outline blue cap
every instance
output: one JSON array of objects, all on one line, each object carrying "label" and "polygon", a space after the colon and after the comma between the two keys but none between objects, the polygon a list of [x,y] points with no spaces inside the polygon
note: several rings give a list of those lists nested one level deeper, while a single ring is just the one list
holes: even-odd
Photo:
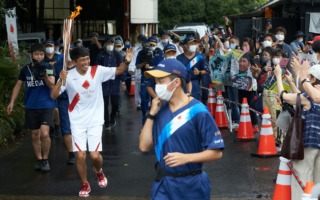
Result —
[{"label": "blue cap", "polygon": [[164,46],[164,50],[163,50],[165,53],[169,51],[175,51],[176,53],[177,49],[176,51],[176,46],[173,44],[168,44]]},{"label": "blue cap", "polygon": [[198,41],[192,36],[187,36],[183,41],[184,44],[187,44],[193,41]]},{"label": "blue cap", "polygon": [[110,42],[114,43],[114,39],[111,37],[107,37],[104,39],[104,43]]},{"label": "blue cap", "polygon": [[162,61],[159,64],[151,70],[145,71],[144,74],[147,78],[160,78],[165,77],[171,75],[171,74],[176,75],[184,79],[186,79],[187,75],[187,71],[185,66],[179,61],[175,59],[166,59]]},{"label": "blue cap", "polygon": [[118,39],[114,41],[115,46],[120,46],[121,47],[123,43],[122,42],[122,41]]},{"label": "blue cap", "polygon": [[139,35],[137,39],[139,40],[137,41],[146,42],[147,41],[147,37],[142,34],[140,35]]},{"label": "blue cap", "polygon": [[148,40],[149,43],[155,45],[157,44],[157,38],[153,37],[149,37]]},{"label": "blue cap", "polygon": [[53,40],[49,39],[48,38],[45,42],[45,46],[49,44],[52,45],[54,45],[55,44]]},{"label": "blue cap", "polygon": [[161,36],[166,35],[170,35],[169,32],[170,31],[164,30],[161,32]]},{"label": "blue cap", "polygon": [[60,44],[59,40],[55,40],[54,43],[55,46],[60,46]]}]

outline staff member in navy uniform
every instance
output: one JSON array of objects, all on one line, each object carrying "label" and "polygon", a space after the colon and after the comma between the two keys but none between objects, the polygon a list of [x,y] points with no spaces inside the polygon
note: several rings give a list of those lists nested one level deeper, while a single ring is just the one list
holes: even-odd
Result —
[{"label": "staff member in navy uniform", "polygon": [[153,70],[149,70],[144,73],[146,77],[155,78],[157,97],[152,100],[152,104],[143,128],[139,137],[139,147],[141,151],[146,152],[154,148],[157,160],[156,169],[157,174],[151,190],[151,199],[156,200],[209,200],[211,187],[209,179],[207,175],[202,169],[203,163],[220,159],[222,156],[222,150],[224,147],[224,142],[220,132],[212,116],[205,105],[192,97],[187,95],[183,90],[187,76],[187,71],[184,65],[175,59],[165,59],[158,64]]},{"label": "staff member in navy uniform", "polygon": [[191,93],[192,96],[198,100],[202,100],[201,99],[200,91],[201,93],[200,85],[201,75],[206,74],[207,72],[205,65],[205,61],[202,55],[196,52],[198,46],[198,42],[194,37],[190,36],[189,36],[184,39],[184,43],[185,49],[184,53],[177,56],[177,60],[181,61],[185,66],[190,77],[192,83],[192,87],[191,87],[187,85],[187,92]]},{"label": "staff member in navy uniform", "polygon": [[[102,83],[103,94],[104,100],[104,105],[105,113],[104,111],[105,126],[105,130],[110,130],[115,127],[116,123],[116,114],[119,109],[118,109],[120,101],[120,86],[121,82],[125,81],[125,74],[121,74],[123,75],[119,75],[113,80],[109,80],[105,82]],[[97,59],[96,63],[103,66],[108,67],[115,67],[119,66],[123,62],[123,58],[118,52],[114,51],[114,41],[112,37],[106,37],[104,41],[104,45],[103,50],[97,57]],[[112,105],[111,113],[109,113],[109,101],[111,101],[111,107]]]},{"label": "staff member in navy uniform", "polygon": [[136,66],[141,69],[141,88],[140,92],[141,100],[142,122],[143,125],[146,119],[145,117],[147,113],[149,105],[150,100],[150,96],[147,91],[147,87],[149,83],[148,79],[144,76],[144,72],[152,68],[158,64],[159,62],[163,60],[163,51],[159,48],[157,46],[157,40],[155,37],[152,37],[148,38],[148,43],[146,43],[142,50],[139,53],[137,57]]}]

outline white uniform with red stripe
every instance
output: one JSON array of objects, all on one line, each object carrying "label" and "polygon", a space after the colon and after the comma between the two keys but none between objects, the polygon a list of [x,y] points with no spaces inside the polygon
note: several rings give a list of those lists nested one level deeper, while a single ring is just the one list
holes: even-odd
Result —
[{"label": "white uniform with red stripe", "polygon": [[[102,126],[104,123],[104,106],[102,90],[102,82],[115,78],[116,67],[91,66],[85,75],[80,75],[76,69],[76,67],[68,72],[68,76],[66,81],[66,85],[61,87],[61,93],[66,90],[69,98],[69,114],[74,146],[74,151],[80,151],[86,150],[86,140],[88,140],[89,151],[102,150],[100,144],[101,142]],[[97,131],[94,127],[101,126],[101,131]],[[89,133],[90,130],[95,130],[97,133]],[[95,137],[90,140],[90,138],[92,134]],[[95,140],[99,139],[99,141]]]}]

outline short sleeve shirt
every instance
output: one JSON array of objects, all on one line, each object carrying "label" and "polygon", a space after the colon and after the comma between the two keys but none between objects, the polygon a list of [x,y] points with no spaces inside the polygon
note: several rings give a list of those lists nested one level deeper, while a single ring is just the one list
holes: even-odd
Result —
[{"label": "short sleeve shirt", "polygon": [[187,58],[184,54],[179,54],[181,55],[177,56],[177,60],[178,60],[184,64],[184,66],[185,66],[189,65],[192,60],[196,57],[200,58],[197,61],[188,72],[188,74],[191,80],[195,80],[199,79],[199,76],[195,75],[194,76],[193,69],[197,68],[199,70],[207,70],[206,66],[205,61],[202,55],[198,54],[197,54],[192,58],[191,59]]},{"label": "short sleeve shirt", "polygon": [[77,126],[81,128],[85,128],[90,127],[101,125],[104,123],[104,105],[102,91],[102,82],[115,78],[115,74],[116,68],[114,67],[93,66],[88,69],[86,74],[82,76],[77,72],[76,68],[72,69],[69,71],[65,86],[61,87],[61,92],[66,90],[69,98],[69,107],[68,107],[70,119],[71,126]]},{"label": "short sleeve shirt", "polygon": [[32,73],[33,68],[31,64],[28,64],[21,69],[18,78],[18,80],[25,82],[26,91],[25,92],[25,108],[28,109],[40,109],[55,108],[56,106],[54,101],[51,97],[51,89],[46,85],[45,80],[41,79],[36,79],[36,78]]},{"label": "short sleeve shirt", "polygon": [[186,106],[172,113],[167,102],[162,106],[154,121],[153,132],[154,143],[157,159],[161,167],[169,173],[179,173],[198,169],[202,167],[202,163],[188,163],[188,164],[172,168],[168,167],[164,162],[163,157],[171,152],[192,153],[197,153],[206,150],[224,149],[224,142],[220,132],[215,122],[207,108],[202,103],[195,99],[192,99]]}]

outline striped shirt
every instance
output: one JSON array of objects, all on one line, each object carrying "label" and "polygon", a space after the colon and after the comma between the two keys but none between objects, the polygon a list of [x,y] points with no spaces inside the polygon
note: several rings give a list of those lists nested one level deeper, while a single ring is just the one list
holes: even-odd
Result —
[{"label": "striped shirt", "polygon": [[315,103],[305,92],[301,94],[309,100],[311,104],[311,108],[307,111],[303,111],[303,117],[305,118],[304,131],[304,148],[309,147],[313,148],[320,149],[320,123],[319,125],[320,117],[320,103]]}]

